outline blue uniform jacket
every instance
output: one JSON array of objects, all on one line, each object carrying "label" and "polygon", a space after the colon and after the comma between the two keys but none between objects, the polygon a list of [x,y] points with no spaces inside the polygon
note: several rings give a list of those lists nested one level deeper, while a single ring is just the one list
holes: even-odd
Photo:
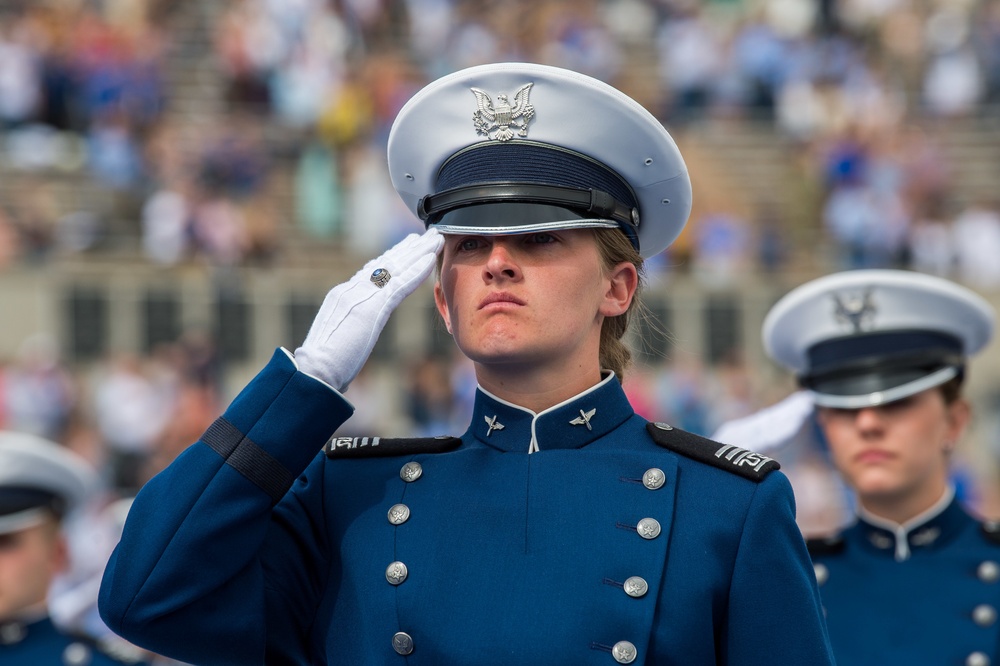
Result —
[{"label": "blue uniform jacket", "polygon": [[17,622],[0,622],[0,663],[4,666],[120,666],[124,664],[144,666],[134,655],[111,655],[94,640],[87,637],[78,637],[62,633],[47,616],[29,623]]},{"label": "blue uniform jacket", "polygon": [[340,394],[300,372],[281,350],[208,432],[140,491],[103,579],[99,610],[110,627],[137,644],[194,664],[504,664],[823,665],[832,663],[813,570],[795,522],[791,487],[779,471],[754,480],[735,473],[758,460],[731,446],[711,465],[657,446],[613,376],[573,400],[536,415],[479,392],[470,429],[445,452],[422,453],[373,438],[331,439],[328,454],[317,453],[352,410]]},{"label": "blue uniform jacket", "polygon": [[996,611],[1000,602],[1000,540],[996,525],[978,523],[953,499],[938,513],[897,533],[861,518],[840,536],[825,540],[809,540],[836,657],[839,666],[986,666],[1000,664],[1000,632]]}]

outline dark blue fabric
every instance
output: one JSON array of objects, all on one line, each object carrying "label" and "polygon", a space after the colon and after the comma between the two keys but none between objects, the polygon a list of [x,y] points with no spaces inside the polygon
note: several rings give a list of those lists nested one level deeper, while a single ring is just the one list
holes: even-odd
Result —
[{"label": "dark blue fabric", "polygon": [[868,333],[842,337],[824,341],[815,345],[808,350],[809,368],[820,369],[830,366],[841,366],[857,359],[873,359],[897,357],[921,351],[921,361],[926,365],[935,362],[934,354],[945,355],[962,354],[962,344],[960,340],[948,334],[930,331],[889,331],[876,333]]},{"label": "dark blue fabric", "polygon": [[504,143],[484,143],[459,153],[443,165],[437,180],[436,191],[440,192],[456,187],[475,184],[508,182],[543,184],[601,190],[633,208],[637,207],[636,198],[624,180],[609,168],[593,160],[565,150],[530,142],[513,141]]},{"label": "dark blue fabric", "polygon": [[[982,651],[992,664],[1000,663],[1000,627],[996,620],[984,627],[973,622],[973,609],[983,603],[1000,610],[1000,581],[985,582],[976,575],[982,562],[1000,562],[1000,546],[984,538],[977,520],[968,515],[956,500],[939,516],[909,531],[910,558],[898,562],[895,557],[895,534],[860,521],[843,533],[844,547],[839,553],[815,556],[814,561],[827,569],[829,576],[820,589],[837,663],[852,666],[896,666],[966,664],[968,655]],[[937,536],[928,543],[927,534]]]},{"label": "dark blue fabric", "polygon": [[[791,487],[779,471],[757,483],[670,452],[652,442],[615,379],[539,417],[478,394],[476,414],[460,448],[445,453],[376,458],[331,459],[314,453],[351,411],[340,397],[277,356],[226,412],[225,418],[300,476],[284,499],[272,510],[269,497],[204,444],[196,443],[140,491],[102,584],[100,609],[108,624],[139,645],[196,664],[573,664],[609,664],[609,648],[624,639],[636,645],[639,663],[670,665],[832,664],[812,568],[795,522]],[[414,652],[404,659],[392,649],[392,636],[401,630],[413,637]],[[639,599],[626,595],[622,586],[631,575],[644,577],[650,590]],[[386,567],[397,560],[408,566],[409,577],[397,587],[386,581]],[[636,528],[643,518],[656,518],[663,531],[654,539],[641,538]],[[666,485],[648,490],[641,478],[653,466],[664,471]],[[410,508],[410,519],[396,527],[386,514],[398,502]],[[424,473],[414,482],[404,482],[399,472],[407,462],[420,462]],[[527,453],[533,434],[541,451]]]}]

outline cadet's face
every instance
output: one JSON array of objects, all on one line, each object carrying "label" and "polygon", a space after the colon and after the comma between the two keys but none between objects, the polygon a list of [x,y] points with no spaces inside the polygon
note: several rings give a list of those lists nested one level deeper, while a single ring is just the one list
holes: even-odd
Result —
[{"label": "cadet's face", "polygon": [[966,422],[967,408],[963,400],[947,405],[939,389],[934,388],[883,406],[855,410],[822,408],[819,413],[819,420],[829,443],[834,462],[847,481],[857,492],[863,504],[872,501],[884,506],[893,502],[912,502],[930,505],[940,496],[948,475],[948,450],[958,438]]},{"label": "cadet's face", "polygon": [[0,621],[16,618],[25,611],[41,605],[45,602],[48,589],[53,577],[63,569],[67,560],[65,544],[53,519],[44,523],[15,532],[0,535]]},{"label": "cadet's face", "polygon": [[594,234],[587,229],[505,236],[446,236],[440,279],[435,288],[435,298],[440,312],[460,349],[475,362],[482,364],[530,364],[534,367],[571,359],[584,359],[587,366],[597,364],[601,324],[604,317],[621,314],[630,301],[634,286],[624,300],[615,280],[603,270]]}]

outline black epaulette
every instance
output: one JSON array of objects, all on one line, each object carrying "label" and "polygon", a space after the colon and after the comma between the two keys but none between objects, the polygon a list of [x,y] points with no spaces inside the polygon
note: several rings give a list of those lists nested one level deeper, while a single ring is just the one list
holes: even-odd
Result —
[{"label": "black epaulette", "polygon": [[453,450],[461,445],[461,438],[449,436],[442,436],[423,438],[343,437],[333,436],[323,448],[327,458],[347,458],[388,457],[413,454],[432,453],[441,453]]},{"label": "black epaulette", "polygon": [[839,534],[810,538],[806,539],[807,549],[811,557],[835,555],[843,551],[846,547],[846,543],[843,537]]},{"label": "black epaulette", "polygon": [[986,540],[994,544],[1000,545],[1000,521],[992,520],[987,520],[980,523],[981,531]]},{"label": "black epaulette", "polygon": [[772,458],[731,445],[724,444],[678,429],[661,422],[647,423],[647,431],[658,445],[699,461],[718,467],[757,482],[761,481],[772,471],[780,469],[779,463]]}]

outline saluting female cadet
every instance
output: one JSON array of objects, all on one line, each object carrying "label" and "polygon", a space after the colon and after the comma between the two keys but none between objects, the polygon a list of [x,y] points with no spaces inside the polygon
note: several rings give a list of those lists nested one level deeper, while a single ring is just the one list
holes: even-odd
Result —
[{"label": "saluting female cadet", "polygon": [[[633,412],[619,382],[629,357],[622,340],[635,300],[643,258],[660,252],[678,235],[690,211],[690,181],[676,146],[661,124],[634,101],[606,84],[573,72],[541,65],[510,63],[464,69],[428,85],[404,106],[391,129],[387,160],[396,189],[429,230],[407,238],[328,294],[303,345],[292,355],[282,349],[203,436],[139,493],[103,582],[100,608],[110,627],[139,644],[195,664],[532,664],[819,665],[832,663],[811,563],[795,523],[791,488],[773,460],[645,421]],[[464,435],[416,440],[330,437],[353,411],[342,393],[362,366],[392,309],[430,274],[438,263],[434,300],[459,349],[474,362],[478,384],[473,419]]]},{"label": "saluting female cadet", "polygon": [[795,373],[803,387],[811,391],[834,464],[857,497],[858,517],[842,534],[809,541],[836,659],[839,666],[904,666],[923,665],[987,666],[1000,663],[997,609],[1000,602],[1000,531],[972,517],[956,498],[949,471],[951,455],[969,419],[970,407],[961,394],[967,358],[982,349],[992,336],[995,312],[983,299],[963,287],[940,278],[905,271],[867,270],[832,274],[798,287],[778,302],[764,319],[763,338],[769,356]]}]

